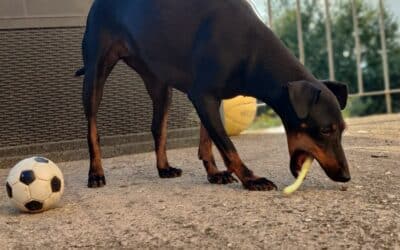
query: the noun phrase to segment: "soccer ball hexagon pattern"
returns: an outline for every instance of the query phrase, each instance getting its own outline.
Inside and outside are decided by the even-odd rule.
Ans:
[[[28,158],[19,162],[11,169],[6,182],[6,186],[7,194],[13,205],[22,211],[27,212],[41,212],[52,208],[60,199],[64,190],[64,183],[63,174],[56,164],[46,158],[37,156],[35,157]]]

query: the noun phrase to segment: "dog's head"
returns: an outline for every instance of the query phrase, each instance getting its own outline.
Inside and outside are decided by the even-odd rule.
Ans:
[[[305,81],[288,83],[288,91],[290,102],[299,122],[293,127],[286,126],[289,150],[291,158],[290,163],[290,168],[293,175],[297,176],[306,157],[311,156],[317,160],[327,175],[334,181],[346,182],[350,180],[350,175],[347,161],[341,144],[342,135],[345,125],[341,112],[346,106],[348,94],[347,86],[341,83],[329,81],[321,81],[317,83],[313,83]]]

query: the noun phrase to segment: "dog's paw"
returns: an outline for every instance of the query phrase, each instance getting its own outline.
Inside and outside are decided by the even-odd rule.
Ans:
[[[208,181],[212,184],[227,184],[235,182],[238,182],[232,175],[230,172],[226,171],[222,171],[215,174],[209,175],[207,177]]]
[[[91,188],[95,188],[102,187],[107,184],[106,183],[105,177],[104,175],[98,176],[100,175],[90,174],[89,173],[88,182],[88,187]]]
[[[258,178],[254,179],[250,179],[243,183],[244,188],[251,191],[266,191],[277,190],[277,186],[272,182],[265,178]]]
[[[178,168],[169,167],[167,168],[160,168],[158,169],[159,177],[162,178],[171,178],[180,177],[182,174],[182,170]]]

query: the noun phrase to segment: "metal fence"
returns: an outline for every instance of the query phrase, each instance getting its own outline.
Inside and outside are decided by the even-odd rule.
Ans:
[[[390,86],[388,60],[388,54],[386,46],[386,36],[384,26],[384,10],[385,6],[384,0],[377,0],[378,2],[376,11],[377,11],[379,18],[379,25],[381,45],[381,50],[383,74],[384,90],[364,92],[364,84],[361,63],[362,65],[361,54],[361,44],[359,31],[358,16],[356,5],[356,0],[348,0],[351,1],[353,26],[354,32],[356,61],[357,75],[357,81],[358,91],[349,95],[352,97],[358,97],[384,95],[385,96],[386,108],[386,113],[392,113],[392,99],[391,94],[400,93],[400,88],[391,88]],[[324,0],[325,16],[326,47],[328,52],[328,58],[329,76],[330,80],[335,80],[335,73],[333,52],[331,22],[331,5],[330,0]],[[296,18],[298,42],[299,60],[304,64],[307,55],[305,55],[304,48],[301,14],[301,0],[296,0]],[[272,0],[265,0],[266,11],[268,21],[268,25],[273,31],[274,27],[274,12],[272,6]]]

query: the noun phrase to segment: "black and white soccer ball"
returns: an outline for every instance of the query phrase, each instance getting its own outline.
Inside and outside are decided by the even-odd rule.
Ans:
[[[55,205],[60,199],[64,190],[64,181],[62,172],[55,163],[43,157],[34,157],[28,158],[19,162],[11,169],[6,182],[6,187],[8,196],[10,199],[12,204],[16,206],[19,210],[26,212],[41,212],[49,209],[55,206]]]

